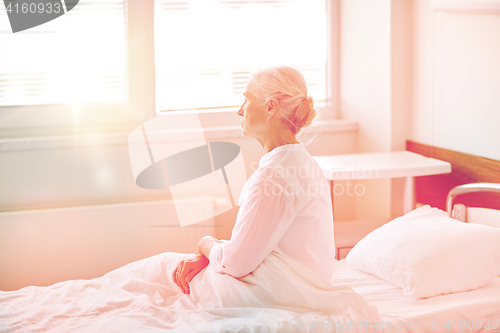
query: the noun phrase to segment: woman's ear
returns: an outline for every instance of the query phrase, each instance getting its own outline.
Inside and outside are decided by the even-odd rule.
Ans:
[[[267,109],[268,116],[268,120],[272,119],[277,112],[278,110],[278,104],[277,100],[273,99],[271,99],[268,103],[268,111]]]

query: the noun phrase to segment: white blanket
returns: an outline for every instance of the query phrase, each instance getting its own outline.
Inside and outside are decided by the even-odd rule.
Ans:
[[[190,282],[191,293],[185,296],[173,282],[171,275],[176,265],[186,254],[164,253],[126,265],[101,277],[89,280],[70,280],[47,287],[27,287],[16,291],[0,292],[0,332],[163,332],[167,331],[188,332],[381,332],[381,329],[372,329],[380,320],[376,309],[361,296],[348,286],[334,286],[306,268],[274,252],[252,274],[240,279],[216,273],[208,266]]]

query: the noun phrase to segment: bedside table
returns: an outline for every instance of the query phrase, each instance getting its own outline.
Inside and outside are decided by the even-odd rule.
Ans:
[[[427,157],[407,151],[353,154],[319,156],[314,156],[326,177],[330,182],[332,192],[334,180],[354,180],[369,179],[392,178],[405,178],[404,207],[405,214],[413,209],[415,205],[414,186],[413,177],[449,173],[451,172],[451,164],[447,162]]]
[[[355,180],[389,178],[405,178],[404,195],[404,214],[415,208],[414,177],[447,173],[451,173],[451,163],[427,157],[407,151],[396,151],[394,152],[368,153],[320,156],[314,156],[325,176],[329,180],[333,206],[334,194],[334,180]],[[357,220],[353,221],[335,221],[335,238],[337,259],[344,257],[355,244],[370,232],[388,221],[374,220]]]

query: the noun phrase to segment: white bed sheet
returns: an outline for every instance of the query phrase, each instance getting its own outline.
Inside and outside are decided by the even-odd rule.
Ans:
[[[243,332],[247,333],[304,332],[382,333],[381,329],[367,330],[362,327],[348,327],[344,330],[337,330],[330,323],[348,323],[360,318],[373,322],[381,321],[375,308],[348,286],[333,286],[306,268],[284,257],[274,253],[264,260],[256,271],[239,281],[229,276],[216,273],[208,266],[190,282],[191,293],[185,296],[173,282],[171,275],[176,265],[185,255],[177,253],[163,253],[128,264],[101,277],[89,280],[71,280],[58,283],[48,287],[27,287],[16,291],[0,292],[0,332],[102,333],[185,332]],[[299,329],[301,325],[306,328],[308,323],[319,323],[323,325],[315,330]]]
[[[465,292],[439,296],[423,299],[417,299],[403,294],[403,290],[397,286],[378,277],[358,270],[352,267],[344,259],[335,262],[334,276],[332,282],[339,285],[349,285],[357,292],[364,296],[371,304],[375,305],[384,324],[384,332],[396,332],[397,324],[402,327],[406,324],[405,331],[409,333],[418,332],[500,332],[500,277],[496,278],[488,284],[476,290]],[[489,329],[484,328],[489,321]]]
[[[165,253],[132,263],[96,279],[65,281],[49,287],[29,287],[13,292],[0,292],[0,332],[217,332],[406,332],[500,332],[500,329],[493,329],[494,320],[500,321],[500,277],[478,290],[417,300],[403,294],[402,289],[377,277],[352,268],[343,260],[335,262],[334,287],[325,286],[299,266],[295,266],[277,257],[266,260],[265,269],[247,279],[245,284],[211,271],[205,271],[196,278],[198,282],[193,284],[191,296],[182,295],[170,278],[175,263],[184,255],[172,253]],[[311,330],[299,329],[300,323],[326,323],[330,320],[340,323],[355,321],[364,317],[365,324],[372,323],[374,330],[370,330],[371,326],[363,327],[363,323],[337,330],[331,326]],[[491,329],[479,329],[476,325],[471,329],[460,329],[461,319],[481,320],[483,324],[489,318]],[[329,308],[329,314],[305,310],[312,307]],[[293,307],[269,308],[270,303],[287,303]],[[449,328],[443,326],[448,319]],[[210,279],[206,274],[213,275]],[[412,323],[422,323],[416,326]]]

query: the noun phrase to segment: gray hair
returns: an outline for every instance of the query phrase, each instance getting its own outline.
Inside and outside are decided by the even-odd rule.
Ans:
[[[296,68],[286,65],[280,66],[270,67],[256,70],[252,73],[248,84],[246,93],[251,95],[256,101],[265,104],[274,99],[278,102],[279,108],[279,116],[283,124],[289,128],[295,136],[301,129],[310,125],[317,115],[317,111],[314,107],[314,101],[312,97],[308,96],[306,83],[304,77]]]

